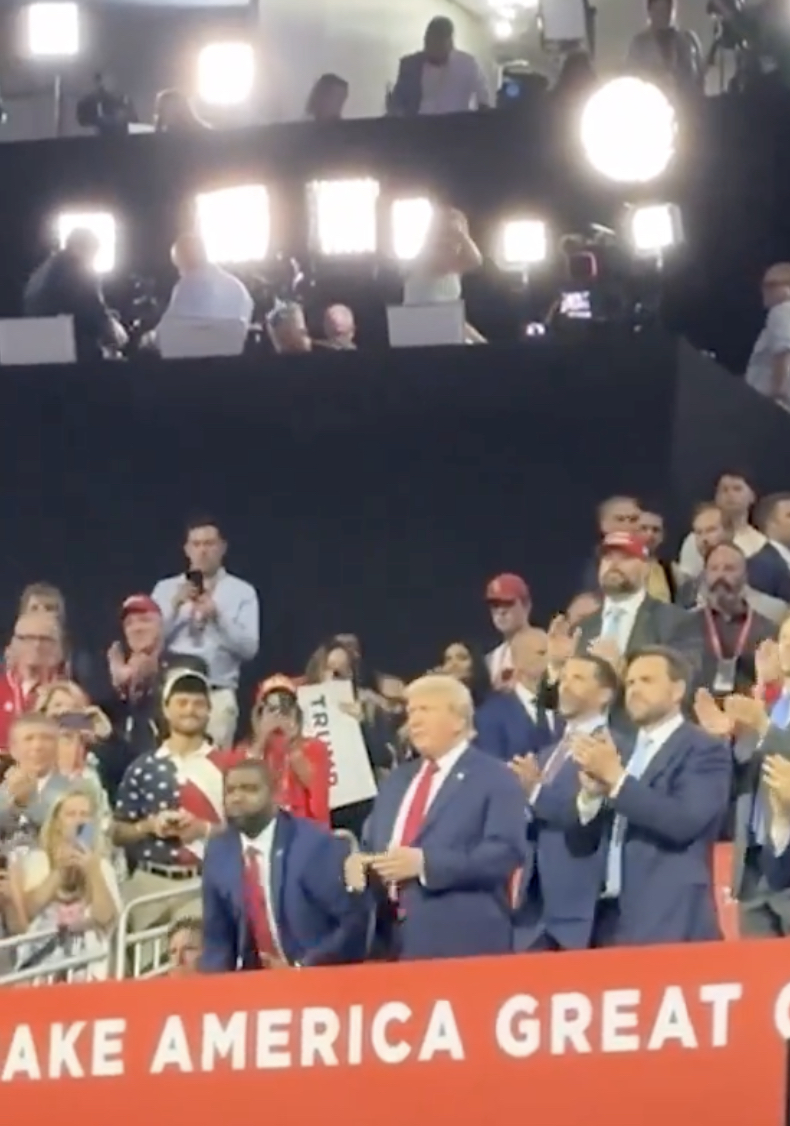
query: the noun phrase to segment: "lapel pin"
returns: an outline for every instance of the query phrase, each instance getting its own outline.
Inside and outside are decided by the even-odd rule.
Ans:
[[[457,772],[456,776],[459,781],[464,780],[465,776],[466,775],[462,772]]]

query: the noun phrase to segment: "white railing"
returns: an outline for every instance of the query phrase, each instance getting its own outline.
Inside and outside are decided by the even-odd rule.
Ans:
[[[143,906],[160,903],[177,904],[179,900],[187,901],[195,898],[197,887],[189,880],[189,887],[180,887],[177,891],[167,890],[138,897],[130,901],[124,908],[119,919],[116,935],[115,978],[119,980],[129,977],[137,979],[161,976],[169,969],[166,945],[167,936],[173,921],[136,931],[131,929],[131,921],[134,911]]]
[[[86,971],[89,967],[101,963],[109,969],[110,954],[106,949],[70,955],[64,952],[62,957],[52,957],[58,953],[55,946],[52,951],[39,965],[30,965],[25,968],[11,970],[5,973],[0,972],[0,987],[27,984],[37,985],[84,980],[87,976]],[[35,958],[35,952],[54,940],[68,937],[61,928],[0,939],[0,957],[16,962],[22,947],[30,952],[30,957]]]

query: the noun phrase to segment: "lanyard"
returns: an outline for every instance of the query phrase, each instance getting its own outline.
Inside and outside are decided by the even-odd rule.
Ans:
[[[710,644],[717,661],[722,661],[723,655],[721,641],[711,610],[706,606],[704,611]],[[730,659],[737,661],[741,656],[753,622],[753,611],[750,606]]]

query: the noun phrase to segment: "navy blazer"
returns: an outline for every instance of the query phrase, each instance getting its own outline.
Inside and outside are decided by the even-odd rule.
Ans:
[[[315,823],[281,811],[277,814],[272,852],[271,884],[278,935],[287,962],[307,966],[361,961],[365,958],[371,913],[364,900],[347,892],[343,867],[350,845]],[[204,944],[200,967],[203,972],[228,972],[237,968],[252,969],[261,968],[251,933],[244,891],[244,864],[241,835],[230,827],[207,843],[202,879]]]
[[[544,731],[535,723],[513,691],[493,691],[475,711],[476,744],[479,749],[505,762],[510,762],[516,755],[537,754],[545,747],[554,742],[554,734],[561,734],[561,722],[553,711],[550,720],[555,726]]]
[[[576,802],[579,789],[579,769],[568,755],[549,782],[542,784],[530,806],[530,817],[527,828],[530,853],[520,886],[520,894],[514,914],[514,949],[519,952],[532,948],[542,934],[548,936],[564,949],[587,949],[590,944],[600,891],[605,879],[606,857],[606,840],[602,834],[594,848],[575,855],[568,848],[566,834],[578,821]],[[557,745],[542,750],[538,759],[544,769]],[[612,736],[624,759],[630,750],[617,736]]]
[[[396,116],[415,116],[419,114],[423,96],[422,87],[423,72],[427,56],[423,50],[415,53],[401,57],[395,85],[388,98],[387,109],[388,114]]]
[[[508,953],[513,945],[509,885],[513,873],[523,865],[526,854],[524,799],[517,778],[501,763],[471,746],[464,751],[432,802],[414,845],[424,851],[425,881],[412,880],[400,886],[399,901],[405,918],[397,926],[397,951],[400,959],[459,957]],[[389,848],[399,810],[422,759],[398,767],[383,781],[364,831],[363,852],[382,852]],[[387,922],[388,903],[382,889],[378,892],[380,920]]]
[[[760,550],[747,559],[747,574],[749,585],[756,590],[790,604],[790,569],[782,556],[773,544],[766,542]]]
[[[610,940],[613,945],[639,945],[709,940],[721,938],[715,902],[712,853],[728,808],[732,782],[732,753],[727,745],[685,721],[659,750],[640,779],[627,776],[617,797],[604,803],[600,813],[586,826],[578,820],[566,833],[566,844],[573,855],[588,855],[608,845],[615,812],[628,819],[623,850],[623,879],[618,918]]]

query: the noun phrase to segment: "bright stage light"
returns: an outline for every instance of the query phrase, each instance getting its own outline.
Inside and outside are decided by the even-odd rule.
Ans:
[[[503,269],[515,270],[524,269],[531,265],[535,265],[545,261],[548,256],[548,231],[546,223],[541,220],[530,219],[508,220],[502,225],[498,258],[499,263]]]
[[[62,212],[56,218],[56,233],[59,245],[63,248],[70,234],[77,229],[88,230],[96,236],[99,244],[99,250],[94,264],[97,273],[106,274],[114,269],[116,261],[117,225],[112,214],[105,212],[90,213],[86,212]]]
[[[653,84],[634,77],[621,77],[608,82],[591,95],[584,108],[581,121],[581,139],[587,157],[594,168],[607,178],[620,183],[648,182],[662,174],[668,166],[675,152],[677,123],[674,107],[663,91]]]
[[[327,256],[343,256],[362,255],[375,253],[377,246],[377,204],[380,188],[378,181],[370,179],[340,181],[315,181],[308,185],[308,198],[312,240],[321,254]]]
[[[268,254],[270,239],[270,214],[269,193],[263,185],[245,185],[202,193],[196,196],[197,229],[205,245],[209,260],[214,263],[233,264],[262,261]]]
[[[493,24],[493,30],[494,36],[497,40],[502,41],[506,40],[513,35],[514,27],[513,23],[508,18],[497,18]]]
[[[628,219],[630,239],[635,253],[643,257],[655,257],[680,244],[683,240],[683,234],[681,214],[677,206],[670,204],[655,204],[635,207],[629,214]]]
[[[392,247],[395,258],[405,262],[412,261],[418,257],[424,246],[433,216],[434,210],[432,203],[426,198],[397,199],[392,203],[391,216]]]
[[[75,3],[54,1],[34,3],[27,8],[27,47],[30,55],[39,58],[59,58],[76,56],[80,49],[80,19],[79,6]]]
[[[255,82],[255,53],[252,44],[244,42],[219,42],[204,46],[199,53],[197,61],[197,91],[199,99],[206,104],[220,107],[237,106],[247,101],[252,94]]]

